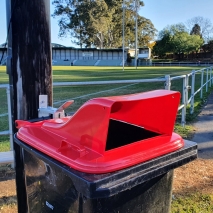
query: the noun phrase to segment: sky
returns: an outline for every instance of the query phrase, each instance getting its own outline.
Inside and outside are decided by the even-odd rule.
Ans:
[[[181,23],[186,23],[186,21],[194,17],[199,16],[210,19],[210,20],[213,25],[213,12],[212,14],[213,6],[213,0],[143,0],[145,5],[145,6],[140,9],[139,14],[142,16],[151,20],[158,32],[168,25],[176,24]],[[51,39],[52,43],[56,43],[61,44],[67,46],[76,46],[71,43],[71,38],[59,38],[58,35],[59,30],[58,23],[58,19],[51,18]],[[6,9],[5,2],[8,0],[0,0],[0,45],[6,41]],[[50,9],[52,14],[54,10],[54,6],[52,4]],[[52,2],[52,0],[49,1]]]

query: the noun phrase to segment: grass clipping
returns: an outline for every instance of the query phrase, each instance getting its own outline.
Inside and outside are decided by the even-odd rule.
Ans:
[[[172,208],[171,212],[174,213],[213,213],[213,160],[203,159],[198,159],[179,168],[175,169],[174,174],[173,191]]]

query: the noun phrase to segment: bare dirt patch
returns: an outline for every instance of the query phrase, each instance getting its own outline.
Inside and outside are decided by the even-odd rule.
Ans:
[[[213,160],[211,159],[204,159],[198,158],[198,159],[191,162],[176,169],[175,169],[174,173],[173,192],[175,194],[179,195],[183,195],[191,193],[198,193],[196,192],[207,194],[213,194]]]
[[[15,177],[15,171],[7,167],[1,167],[0,174],[0,213],[17,213],[17,203],[16,194]]]

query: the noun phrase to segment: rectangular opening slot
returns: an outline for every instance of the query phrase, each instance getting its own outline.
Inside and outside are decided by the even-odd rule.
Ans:
[[[150,131],[138,126],[137,126],[127,123],[121,121],[115,120],[110,119],[109,124],[107,140],[106,145],[106,151],[136,142],[142,140],[158,136],[161,134],[154,132]]]

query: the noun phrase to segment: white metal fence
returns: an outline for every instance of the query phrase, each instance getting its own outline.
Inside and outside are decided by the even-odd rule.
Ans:
[[[182,79],[182,100],[178,110],[181,111],[181,123],[183,127],[186,122],[186,109],[188,104],[190,104],[190,113],[193,114],[194,110],[194,99],[197,94],[200,94],[200,98],[203,98],[203,88],[207,93],[210,86],[211,87],[213,83],[213,69],[212,65],[211,67],[203,68],[199,70],[192,70],[191,73],[179,76],[172,77],[169,75],[164,76],[166,77],[150,79],[128,80],[124,80],[104,81],[100,81],[78,82],[56,82],[52,85],[55,87],[64,86],[74,86],[91,85],[122,84],[145,83],[164,82],[165,89],[170,90],[172,86],[172,82]],[[8,116],[9,124],[9,130],[0,132],[0,135],[10,135],[10,147],[12,152],[13,148],[13,139],[12,126],[10,100],[10,90],[9,85],[5,84],[1,84],[0,88],[5,88],[7,95],[8,113],[0,114],[0,117]],[[4,158],[0,154],[0,163],[11,162],[11,157]],[[196,77],[197,73],[201,75],[200,82],[196,82]],[[8,156],[11,156],[11,152],[8,151]],[[4,156],[6,156],[5,154],[4,152]]]
[[[212,66],[213,64],[212,62],[201,62],[197,61],[199,62],[152,62],[151,65],[154,66],[197,66],[195,67],[200,66]]]

